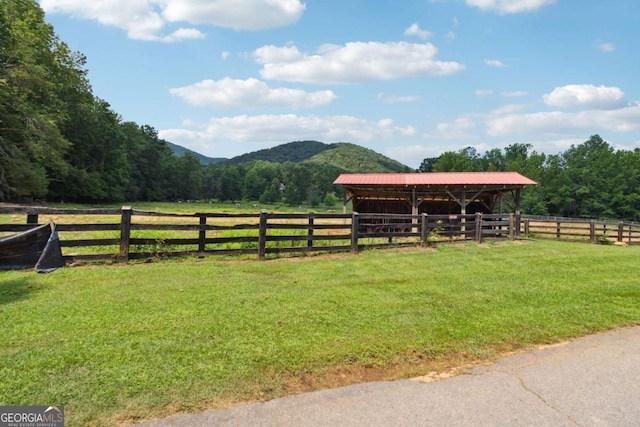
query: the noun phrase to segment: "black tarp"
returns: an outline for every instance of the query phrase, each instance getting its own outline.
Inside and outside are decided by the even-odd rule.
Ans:
[[[8,237],[0,238],[0,270],[34,269],[38,272],[50,272],[65,265],[64,259],[62,255],[57,231],[53,222],[48,223]]]

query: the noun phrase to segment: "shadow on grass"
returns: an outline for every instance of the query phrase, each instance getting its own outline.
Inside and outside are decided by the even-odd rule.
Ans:
[[[36,289],[29,278],[25,277],[23,278],[17,278],[4,281],[0,281],[0,306],[22,300],[27,298],[29,294],[34,293]]]

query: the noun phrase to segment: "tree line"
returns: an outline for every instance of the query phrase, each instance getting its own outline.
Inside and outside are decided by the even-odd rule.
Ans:
[[[269,201],[285,199],[292,204],[307,202],[316,203],[331,193],[336,171],[321,166],[256,162],[249,164],[203,167],[195,156],[188,154],[177,157],[152,127],[125,121],[103,100],[94,95],[87,76],[86,59],[81,53],[71,51],[68,45],[57,37],[52,26],[46,23],[44,12],[34,0],[5,0],[0,3],[0,201],[26,201],[41,200],[95,203],[125,201],[149,201],[217,198],[221,200],[258,199]]]
[[[464,148],[458,151],[446,152],[437,157],[424,159],[419,168],[421,172],[482,171],[516,171],[536,181],[538,186],[526,188],[522,191],[521,205],[522,211],[528,214],[603,219],[640,220],[640,149],[628,150],[616,150],[599,135],[593,135],[585,142],[572,146],[562,153],[551,155],[535,152],[530,144],[518,143],[510,145],[503,149],[493,149],[481,154],[471,147]]]
[[[40,200],[91,203],[175,200],[216,199],[222,201],[250,200],[265,203],[308,204],[314,207],[324,202],[330,206],[341,198],[341,190],[331,184],[339,174],[345,172],[340,167],[307,162],[294,162],[290,156],[269,161],[247,157],[243,163],[227,162],[204,166],[190,153],[178,158],[152,127],[123,120],[106,101],[95,96],[87,77],[86,58],[58,38],[52,26],[45,22],[44,13],[35,0],[2,0],[0,4],[0,201],[29,201]],[[424,159],[417,171],[516,171],[538,182],[538,186],[524,189],[521,204],[523,212],[531,214],[634,220],[640,220],[640,148],[632,151],[615,150],[597,134],[559,154],[547,155],[535,152],[530,144],[517,143],[481,154],[469,147],[444,153],[437,157]]]

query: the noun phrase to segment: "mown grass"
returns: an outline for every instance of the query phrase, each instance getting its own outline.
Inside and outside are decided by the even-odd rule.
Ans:
[[[246,400],[265,399],[307,389],[327,387],[368,378],[362,372],[377,372],[380,379],[417,375],[471,361],[489,359],[505,351],[557,341],[615,327],[638,324],[640,317],[640,284],[636,276],[640,247],[621,247],[536,241],[439,246],[435,249],[369,251],[354,255],[272,260],[267,262],[205,260],[167,261],[125,266],[87,266],[63,269],[47,275],[24,272],[0,272],[0,318],[3,340],[0,352],[0,405],[65,405],[68,426],[103,426],[166,416],[175,412],[217,408]]]

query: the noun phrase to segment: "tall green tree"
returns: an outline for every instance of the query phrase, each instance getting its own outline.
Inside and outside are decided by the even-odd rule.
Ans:
[[[178,199],[191,200],[198,200],[203,198],[203,190],[204,176],[203,171],[198,159],[190,153],[186,154],[176,159],[175,193]]]
[[[126,136],[122,130],[119,116],[112,111],[108,103],[91,95],[72,104],[67,108],[70,113],[62,128],[65,136],[73,144],[65,156],[69,165],[58,186],[53,184],[49,190],[52,197],[84,202],[124,201],[129,178],[129,172],[126,148]]]
[[[49,181],[47,168],[63,169],[63,156],[69,144],[58,129],[65,116],[66,106],[60,94],[68,74],[64,69],[74,62],[66,45],[57,38],[52,27],[44,21],[44,13],[34,0],[2,0],[0,4],[0,199],[43,197],[47,191]]]
[[[125,194],[126,200],[159,201],[180,198],[177,194],[179,190],[175,188],[181,184],[176,182],[177,159],[164,140],[159,139],[157,131],[152,127],[147,125],[141,126],[133,122],[126,122],[121,125],[122,132],[125,136],[129,179]],[[198,164],[197,169],[201,169]]]
[[[240,168],[234,164],[225,166],[219,179],[217,188],[216,189],[216,195],[219,200],[223,202],[226,201],[234,201],[242,199],[242,177]]]
[[[479,154],[475,148],[471,147],[467,147],[455,152],[451,151],[443,153],[433,165],[433,172],[465,172],[482,171],[482,162]]]

